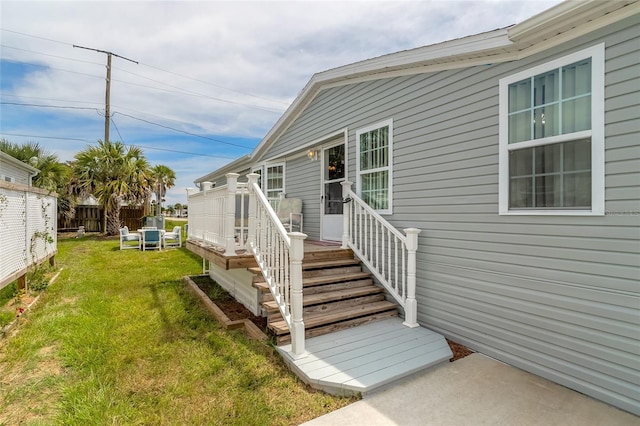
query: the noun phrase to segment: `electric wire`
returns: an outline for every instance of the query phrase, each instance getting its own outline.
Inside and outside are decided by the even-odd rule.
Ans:
[[[192,133],[169,126],[148,120],[118,111],[114,111],[111,116],[112,117],[118,114],[122,115],[126,117],[160,127],[164,128],[191,136],[213,141],[223,144],[237,147],[249,150],[254,149],[252,148],[218,139]],[[95,111],[102,117],[104,117],[104,110],[96,108],[82,107],[75,107],[55,105],[32,104],[0,101],[0,104],[4,104],[22,106],[38,107],[60,109],[78,109]]]
[[[289,103],[245,92],[219,85],[192,77],[177,73],[144,63],[140,62],[139,65],[153,69],[186,79],[209,85],[215,87],[232,92],[280,104],[286,107]],[[73,43],[70,43],[43,37],[38,36],[4,28],[0,28],[0,31],[4,31],[24,36],[53,42],[69,46],[73,46]],[[87,61],[80,60],[38,52],[36,52],[10,46],[6,46],[6,47],[24,51],[53,57],[103,66],[103,64]],[[121,70],[119,67],[113,67]]]
[[[136,143],[132,145],[134,145],[142,148],[160,151],[184,154],[186,155],[199,156],[213,158],[231,159],[235,159],[238,157],[234,157],[219,155],[207,154],[176,150],[161,148]],[[34,135],[11,133],[1,132],[0,130],[0,135],[44,139],[61,140],[80,141],[80,142],[93,143],[87,139],[64,137],[57,137],[38,135]]]

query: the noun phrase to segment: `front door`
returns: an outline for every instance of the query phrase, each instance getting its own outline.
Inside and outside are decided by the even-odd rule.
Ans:
[[[322,158],[323,181],[322,212],[322,240],[341,241],[343,229],[343,216],[342,187],[341,182],[345,181],[345,145],[342,144],[323,149]]]

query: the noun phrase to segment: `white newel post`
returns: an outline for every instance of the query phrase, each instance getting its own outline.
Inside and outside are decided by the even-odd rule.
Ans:
[[[292,355],[296,360],[306,356],[305,347],[305,328],[303,320],[303,288],[302,261],[304,257],[304,240],[307,236],[305,233],[293,232],[288,234],[291,240],[290,263],[290,279],[291,291],[290,300],[292,323],[291,329]]]
[[[249,221],[248,225],[247,248],[249,251],[255,245],[256,239],[257,208],[257,202],[256,197],[254,191],[254,184],[257,184],[260,175],[255,173],[247,174],[248,182],[249,204]]]
[[[351,202],[344,202],[343,204],[343,229],[342,242],[341,249],[347,249],[349,240],[350,232],[349,226],[350,224],[350,216]],[[344,201],[349,198],[349,193],[351,189],[353,183],[345,180],[346,181],[341,182],[342,188],[342,197]]]
[[[235,214],[236,204],[237,180],[240,174],[234,173],[229,173],[225,175],[227,179],[227,188],[228,192],[225,219],[224,233],[225,239],[225,256],[235,256],[236,252],[235,241]]]
[[[411,328],[418,327],[417,316],[416,285],[416,271],[417,267],[416,262],[416,253],[418,246],[418,234],[422,231],[419,229],[413,228],[404,229],[407,239],[407,284],[407,295],[405,305],[405,320],[402,324]]]

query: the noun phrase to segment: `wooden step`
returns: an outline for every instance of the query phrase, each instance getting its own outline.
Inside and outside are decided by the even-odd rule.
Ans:
[[[361,272],[352,272],[347,274],[341,274],[303,278],[303,288],[318,286],[343,282],[360,280],[365,279],[371,279],[371,273]],[[264,280],[252,282],[254,287],[260,289],[267,288],[266,283]]]
[[[395,311],[397,315],[397,305],[387,301],[380,301],[354,307],[350,307],[337,310],[330,313],[320,312],[315,312],[308,315],[304,316],[305,329],[310,329],[356,318],[388,311]],[[270,323],[268,327],[274,334],[279,335],[289,333],[289,329],[284,319]]]
[[[397,310],[390,310],[371,315],[331,324],[324,326],[316,327],[312,329],[306,328],[305,331],[305,337],[307,339],[362,325],[398,316]],[[276,336],[276,345],[281,345],[291,343],[291,337],[289,333]]]
[[[319,269],[339,267],[344,266],[359,266],[360,262],[354,258],[350,258],[340,259],[336,259],[320,261],[314,261],[303,259],[303,270]]]
[[[345,249],[335,248],[335,249],[316,251],[308,251],[304,253],[303,263],[310,263],[322,261],[330,261],[340,259],[354,259],[354,252],[350,249]]]
[[[366,286],[319,293],[314,294],[304,295],[303,300],[303,306],[307,307],[310,306],[335,302],[347,299],[356,298],[371,295],[384,294],[384,288],[373,286]],[[263,302],[262,305],[265,308],[267,312],[280,312],[276,303],[273,299],[268,301]]]

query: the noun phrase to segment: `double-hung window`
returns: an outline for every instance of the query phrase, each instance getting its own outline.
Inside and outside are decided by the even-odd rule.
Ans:
[[[500,80],[500,105],[499,202],[500,214],[604,214],[604,45],[598,45]]]
[[[268,199],[273,200],[279,199],[281,193],[284,192],[284,164],[278,164],[276,165],[271,165],[267,166],[266,171],[266,189],[264,186],[263,189]]]
[[[372,208],[382,214],[392,214],[392,174],[393,130],[392,119],[356,131],[357,149],[357,171],[359,195]]]

